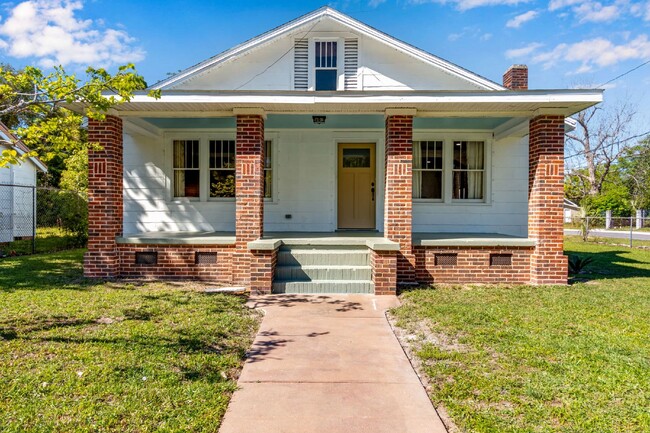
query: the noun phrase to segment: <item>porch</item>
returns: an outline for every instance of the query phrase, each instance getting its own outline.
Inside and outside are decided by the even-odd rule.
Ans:
[[[252,290],[261,292],[284,293],[394,293],[397,283],[397,265],[401,245],[386,238],[383,233],[372,231],[340,232],[269,232],[259,239],[249,242],[246,247],[250,255],[249,265]],[[530,258],[536,242],[532,239],[492,233],[418,233],[413,235],[413,266],[409,271],[415,278],[409,283],[460,283],[468,281],[498,283],[527,283],[529,278]],[[235,234],[230,232],[146,232],[116,238],[120,259],[121,276],[135,278],[191,278],[228,283],[236,279],[236,264],[241,258],[236,249],[237,241]]]

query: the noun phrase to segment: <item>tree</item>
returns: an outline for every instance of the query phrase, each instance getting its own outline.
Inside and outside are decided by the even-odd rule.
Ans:
[[[65,159],[88,148],[90,144],[84,139],[82,131],[83,116],[64,108],[65,105],[77,104],[83,108],[83,115],[95,119],[102,119],[110,108],[130,100],[135,92],[147,88],[144,78],[137,73],[133,63],[119,67],[116,73],[112,75],[104,69],[97,69],[90,67],[86,70],[86,78],[83,82],[74,75],[68,75],[62,67],[57,67],[51,73],[46,74],[37,68],[29,66],[21,70],[16,70],[5,65],[0,66],[0,119],[7,122],[26,145],[32,149],[31,153],[22,157],[37,156],[47,162],[63,157]],[[19,162],[20,158],[15,150],[7,149],[0,156],[0,167]],[[150,91],[149,95],[158,99],[160,91]]]
[[[650,208],[650,137],[648,137],[637,145],[627,149],[620,159],[620,164],[623,180],[629,192],[631,205],[634,210]]]
[[[566,141],[567,183],[571,185],[573,199],[580,203],[587,197],[595,197],[601,193],[614,165],[619,158],[633,142],[634,137],[630,137],[631,122],[636,113],[636,108],[626,102],[620,105],[607,108],[599,105],[580,112],[575,118],[577,125],[575,130],[566,134]]]

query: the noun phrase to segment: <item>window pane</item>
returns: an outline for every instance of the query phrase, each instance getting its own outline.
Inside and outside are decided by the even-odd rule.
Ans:
[[[173,157],[174,159],[173,164],[174,168],[199,168],[199,140],[174,140],[173,145]]]
[[[210,140],[210,168],[235,168],[235,140]]]
[[[210,197],[235,197],[235,172],[232,170],[210,170]]]
[[[420,198],[429,199],[442,199],[442,171],[421,171],[421,179]]]
[[[467,163],[468,169],[484,169],[484,143],[477,141],[471,141],[467,143]]]
[[[366,148],[364,149],[343,149],[342,167],[346,168],[363,168],[370,167],[370,149]]]
[[[271,147],[272,141],[268,140],[270,141],[265,141],[265,168],[271,168],[272,166],[272,160]]]
[[[453,177],[453,199],[483,199],[483,179],[484,171],[455,171]]]
[[[174,197],[199,197],[199,170],[174,170]]]
[[[315,90],[320,91],[337,90],[337,70],[316,70],[315,74],[316,80]]]
[[[264,197],[267,198],[272,198],[272,170],[265,170],[264,187]]]

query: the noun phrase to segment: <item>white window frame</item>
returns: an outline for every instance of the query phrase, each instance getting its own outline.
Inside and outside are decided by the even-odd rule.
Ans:
[[[310,39],[308,53],[308,58],[309,76],[308,87],[309,91],[316,91],[316,61],[315,56],[316,48],[316,42],[337,42],[337,65],[336,69],[337,73],[336,86],[336,91],[343,90],[344,86],[344,43],[344,39],[340,38],[317,37]]]
[[[442,165],[441,169],[426,169],[422,168],[418,169],[412,168],[413,174],[414,174],[416,170],[421,172],[430,171],[434,172],[439,171],[442,173],[441,178],[441,188],[442,186],[441,194],[441,198],[438,199],[434,198],[413,198],[413,200],[418,200],[426,202],[441,203],[445,201],[445,191],[447,182],[446,179],[446,168],[447,158],[445,149],[446,145],[444,140],[432,139],[413,140],[413,145],[418,144],[419,146],[421,142],[442,142]]]
[[[192,202],[211,202],[234,203],[237,197],[210,197],[210,143],[211,140],[234,140],[236,145],[236,131],[224,131],[216,132],[204,131],[196,132],[187,130],[187,132],[177,131],[166,133],[164,137],[166,151],[168,156],[165,156],[167,170],[167,177],[168,181],[166,186],[168,201],[177,203]],[[173,143],[178,140],[183,140],[187,141],[194,140],[199,141],[199,197],[174,197],[174,190]],[[271,164],[273,173],[271,181],[271,198],[264,197],[265,202],[272,203],[276,202],[277,192],[277,151],[278,137],[274,134],[266,134],[264,141],[271,141]]]
[[[443,141],[443,199],[434,199],[412,198],[413,203],[425,205],[427,204],[434,205],[491,205],[491,200],[492,164],[491,159],[493,140],[491,133],[459,131],[458,132],[448,131],[443,132],[437,131],[416,130],[413,134],[413,142],[428,141]],[[453,199],[453,150],[454,141],[480,141],[484,142],[483,199]]]

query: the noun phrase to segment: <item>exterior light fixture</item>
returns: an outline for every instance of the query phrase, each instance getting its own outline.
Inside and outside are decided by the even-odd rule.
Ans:
[[[316,115],[314,115],[313,117],[312,115],[313,123],[318,125],[323,124],[324,124],[326,120],[326,116]]]

